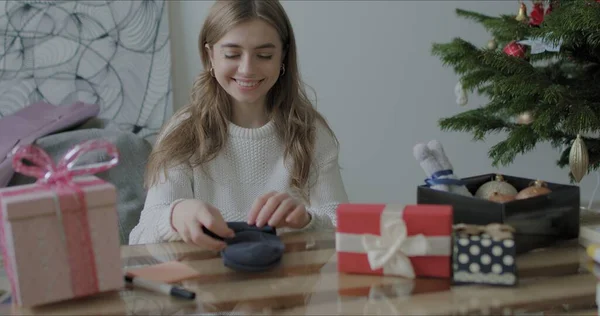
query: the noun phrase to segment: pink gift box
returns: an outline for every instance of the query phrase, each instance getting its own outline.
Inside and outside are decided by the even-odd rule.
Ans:
[[[13,302],[21,306],[29,307],[81,297],[123,288],[124,284],[121,264],[116,188],[111,184],[91,175],[82,175],[99,170],[97,166],[78,174],[75,170],[51,166],[52,171],[39,168],[32,171],[41,171],[50,181],[39,181],[35,184],[11,187],[0,189],[0,241],[5,269],[10,281]],[[15,164],[16,170],[26,174],[34,175],[27,166]],[[111,167],[104,165],[104,169]]]

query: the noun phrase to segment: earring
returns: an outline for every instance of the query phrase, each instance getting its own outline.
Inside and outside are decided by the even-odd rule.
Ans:
[[[210,75],[213,77],[215,77],[214,70],[214,69],[212,66],[209,70]]]
[[[286,68],[285,70],[285,66],[283,63],[281,66],[281,72],[280,76],[283,76],[285,74]]]

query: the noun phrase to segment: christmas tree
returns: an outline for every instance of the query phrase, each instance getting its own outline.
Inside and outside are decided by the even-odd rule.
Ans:
[[[466,104],[466,96],[475,92],[489,99],[486,105],[464,111],[454,116],[440,119],[439,123],[442,130],[468,132],[472,134],[475,141],[483,140],[487,134],[505,132],[507,137],[490,148],[488,153],[494,167],[511,164],[516,156],[532,150],[539,142],[549,142],[558,152],[557,165],[562,168],[569,164],[571,177],[578,182],[588,171],[597,169],[600,165],[600,138],[592,134],[600,132],[600,0],[571,0],[567,1],[534,1],[530,3],[521,2],[512,15],[491,16],[457,8],[456,15],[480,23],[491,35],[491,40],[483,48],[457,37],[448,43],[433,43],[432,54],[439,57],[445,66],[451,66],[459,77],[456,89],[459,104]]]

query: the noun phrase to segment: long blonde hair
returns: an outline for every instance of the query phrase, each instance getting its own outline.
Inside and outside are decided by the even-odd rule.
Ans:
[[[190,102],[174,114],[171,120],[180,119],[178,123],[170,129],[163,128],[147,164],[146,187],[151,186],[158,181],[161,169],[167,177],[167,169],[180,164],[189,164],[193,167],[201,165],[215,158],[228,139],[227,129],[231,116],[231,106],[229,96],[210,73],[210,58],[204,48],[207,43],[210,47],[237,24],[258,18],[269,23],[277,30],[283,44],[285,72],[270,90],[267,99],[267,110],[273,120],[278,135],[285,145],[284,157],[292,159],[292,176],[290,186],[306,197],[307,193],[306,189],[313,160],[316,137],[315,129],[318,121],[331,133],[337,146],[337,139],[321,114],[314,108],[303,87],[297,64],[297,51],[294,33],[285,10],[277,0],[219,1],[212,7],[200,33],[198,43],[204,69],[195,80],[191,91]]]

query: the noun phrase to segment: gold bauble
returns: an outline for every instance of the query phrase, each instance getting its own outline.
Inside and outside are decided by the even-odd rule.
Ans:
[[[589,161],[588,151],[586,146],[580,134],[578,134],[571,148],[569,156],[569,162],[571,173],[576,182],[580,182],[582,178],[586,175],[588,171]]]
[[[524,112],[517,117],[517,123],[520,124],[524,125],[531,124],[533,121],[533,115],[529,112]]]
[[[532,185],[520,191],[515,197],[516,200],[519,200],[526,199],[551,193],[551,191],[547,186],[545,182],[540,180],[536,180]]]
[[[490,39],[492,40],[488,41],[487,45],[488,49],[493,50],[495,50],[497,47],[497,43],[495,39]]]
[[[488,199],[490,201],[501,203],[505,203],[510,202],[515,200],[516,196],[516,195],[503,194],[498,192],[494,192]]]
[[[490,197],[494,197],[496,193],[500,193],[498,194],[513,196],[517,194],[516,188],[504,180],[501,174],[497,174],[494,180],[485,183],[479,187],[474,196],[484,199],[490,199]]]
[[[519,10],[517,15],[515,19],[518,21],[524,21],[528,19],[527,13],[527,9],[524,3],[521,2]]]

